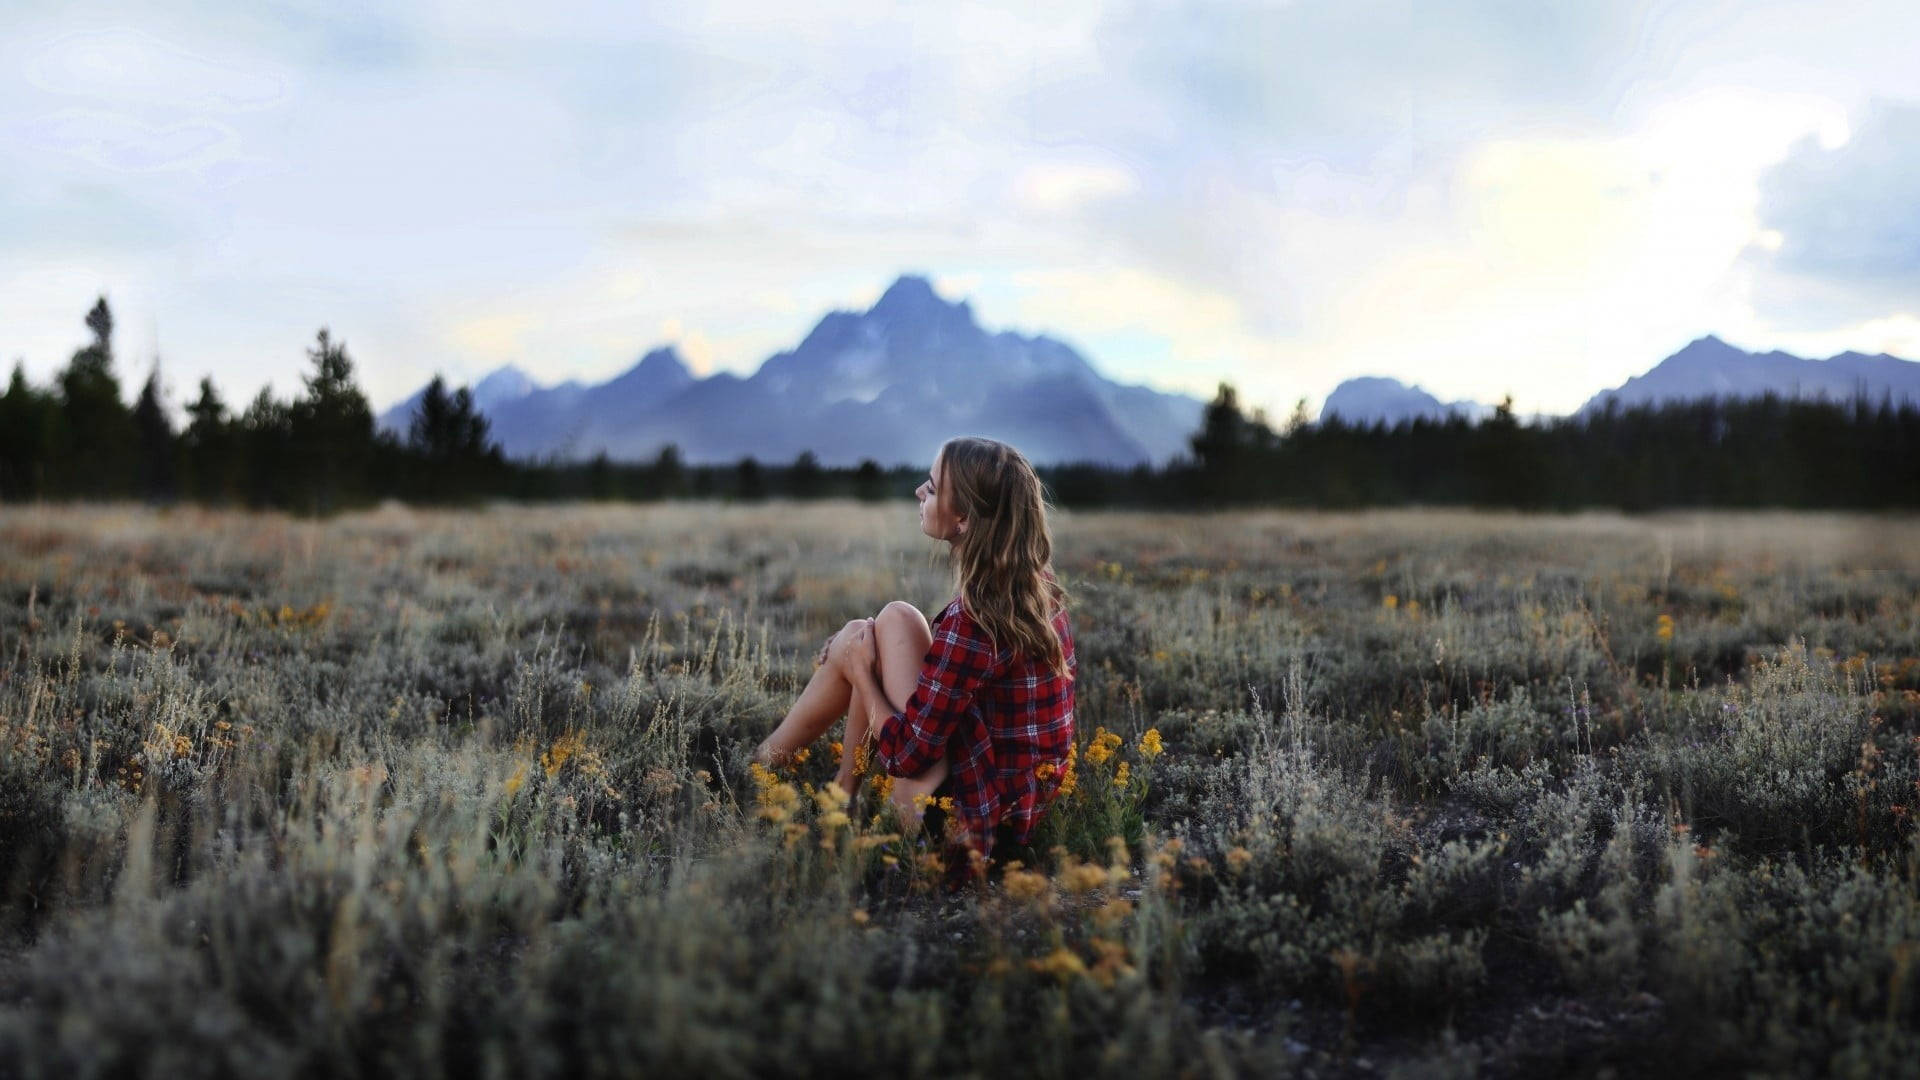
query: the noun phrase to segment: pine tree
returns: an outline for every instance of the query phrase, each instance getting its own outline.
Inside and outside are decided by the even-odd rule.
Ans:
[[[235,478],[245,470],[244,462],[236,460],[237,442],[226,406],[211,378],[206,376],[200,383],[198,399],[186,409],[190,422],[181,437],[188,489],[193,496],[204,501],[223,502],[233,497]]]
[[[84,320],[94,337],[93,343],[75,352],[67,368],[59,375],[61,428],[57,453],[63,480],[59,486],[67,492],[87,497],[112,497],[125,494],[130,486],[132,457],[135,447],[135,433],[129,413],[120,396],[120,387],[112,369],[111,337],[114,323],[107,301],[101,296]]]
[[[293,454],[298,465],[302,509],[327,514],[360,497],[366,489],[374,439],[374,417],[369,403],[353,381],[353,366],[343,342],[334,342],[327,327],[319,329],[315,346],[307,351],[314,370],[305,378],[305,396],[293,403],[289,418]]]
[[[171,501],[176,495],[176,443],[171,423],[163,405],[159,363],[157,359],[132,412],[132,422],[137,433],[139,449],[139,488],[142,495],[152,501]]]
[[[16,362],[7,391],[0,399],[0,498],[18,501],[47,495],[48,474],[55,457],[58,408],[51,396],[32,387],[27,381],[22,363]]]

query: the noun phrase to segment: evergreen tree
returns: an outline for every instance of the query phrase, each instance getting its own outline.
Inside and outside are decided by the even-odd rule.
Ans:
[[[150,501],[170,501],[176,496],[176,448],[174,432],[162,400],[159,363],[157,359],[132,412],[132,422],[137,434],[139,449],[139,490]]]
[[[765,498],[767,492],[762,470],[755,458],[748,456],[741,459],[737,465],[735,489],[737,497],[743,500],[756,501]]]
[[[672,443],[661,448],[652,469],[653,488],[661,498],[672,498],[683,494],[686,484],[685,470],[678,447]]]
[[[297,493],[303,493],[302,478],[295,474],[296,460],[292,434],[292,407],[273,398],[270,387],[263,387],[241,416],[238,424],[237,440],[244,469],[243,482],[246,499],[253,507],[292,506]]]
[[[425,389],[409,423],[408,445],[410,449],[431,459],[448,457],[449,435],[452,404],[443,379],[437,372]]]
[[[130,415],[121,398],[119,385],[113,370],[111,342],[113,319],[105,297],[100,297],[84,321],[94,336],[92,343],[75,352],[67,368],[59,375],[61,427],[57,450],[62,476],[60,485],[66,492],[86,497],[111,497],[125,494],[129,490],[136,439]]]
[[[854,487],[856,497],[864,501],[877,501],[885,496],[885,475],[878,463],[872,459],[862,460],[854,473]]]
[[[198,399],[187,408],[188,425],[181,438],[188,491],[202,501],[225,502],[234,496],[236,479],[244,470],[244,463],[236,460],[237,442],[225,404],[211,378],[205,376],[200,383]]]
[[[811,450],[804,450],[798,455],[789,472],[788,485],[790,492],[797,498],[812,498],[818,496],[822,490],[824,476],[817,457]]]
[[[290,441],[297,466],[302,508],[318,513],[329,513],[364,495],[374,443],[374,418],[370,405],[353,380],[353,366],[343,342],[334,342],[327,327],[319,329],[315,346],[307,351],[314,370],[305,378],[305,395],[293,403],[289,416]]]
[[[16,362],[7,391],[0,399],[0,499],[19,500],[44,497],[48,493],[48,472],[55,459],[58,408],[51,396],[35,389],[27,382],[22,363]]]

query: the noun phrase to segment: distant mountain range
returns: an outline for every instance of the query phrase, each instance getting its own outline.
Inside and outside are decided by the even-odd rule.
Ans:
[[[1920,363],[1883,354],[1869,355],[1848,351],[1822,360],[1802,358],[1785,352],[1749,353],[1710,335],[1695,340],[1642,375],[1633,377],[1621,386],[1598,392],[1575,413],[1582,416],[1616,401],[1623,408],[1706,398],[1749,398],[1771,393],[1784,398],[1822,398],[1842,402],[1860,395],[1877,404],[1882,398],[1920,403]],[[1474,421],[1492,413],[1492,406],[1470,401],[1443,403],[1426,390],[1386,377],[1369,376],[1344,380],[1327,398],[1320,413],[1322,420],[1337,416],[1349,424],[1390,426],[1420,418],[1441,420],[1455,414]]]
[[[1770,392],[1786,398],[1823,398],[1842,402],[1860,395],[1877,404],[1882,398],[1920,402],[1920,363],[1883,354],[1870,355],[1849,351],[1821,360],[1805,359],[1786,352],[1748,353],[1710,335],[1695,340],[1644,374],[1630,379],[1620,387],[1598,393],[1581,407],[1580,414],[1603,408],[1615,400],[1623,407],[1714,397],[1756,397]]]
[[[1326,398],[1320,413],[1321,421],[1337,418],[1350,425],[1367,426],[1382,423],[1389,427],[1416,419],[1441,421],[1457,414],[1471,422],[1491,413],[1493,407],[1466,400],[1445,403],[1417,385],[1408,385],[1390,377],[1366,376],[1345,380]]]
[[[540,386],[513,366],[494,371],[474,386],[475,402],[492,422],[492,433],[509,457],[583,459],[603,452],[615,460],[644,460],[673,443],[688,462],[728,462],[751,456],[763,462],[785,462],[810,449],[826,465],[928,463],[943,440],[959,434],[984,435],[1013,443],[1037,463],[1096,462],[1113,465],[1158,464],[1189,450],[1188,438],[1199,426],[1203,405],[1197,398],[1115,383],[1102,376],[1072,347],[1045,334],[989,333],[979,326],[967,301],[951,303],[938,296],[924,276],[903,274],[866,312],[832,311],[820,320],[797,347],[770,356],[753,375],[693,376],[671,345],[653,349],[628,371],[604,383]],[[381,427],[404,433],[421,395],[417,392],[379,416]]]
[[[827,465],[927,463],[945,437],[976,433],[1012,442],[1038,463],[1158,464],[1187,453],[1205,407],[1199,399],[1109,381],[1072,347],[1045,334],[990,333],[979,326],[967,301],[944,301],[922,275],[902,275],[866,312],[830,311],[795,348],[770,356],[753,375],[694,376],[671,344],[651,350],[623,374],[600,384],[569,381],[545,388],[511,364],[489,374],[472,387],[476,403],[492,422],[492,433],[510,457],[582,460],[603,452],[617,460],[645,460],[672,443],[689,462],[789,461],[808,449]],[[1709,335],[1695,340],[1642,375],[1593,396],[1578,412],[1713,397],[1816,397],[1920,402],[1920,362],[1848,351],[1820,361],[1777,351],[1753,355]],[[1444,402],[1421,387],[1384,376],[1346,379],[1328,396],[1319,415],[1363,425],[1460,416],[1473,422],[1492,413],[1492,405],[1465,400]],[[380,426],[403,434],[421,396],[418,391],[380,415]]]

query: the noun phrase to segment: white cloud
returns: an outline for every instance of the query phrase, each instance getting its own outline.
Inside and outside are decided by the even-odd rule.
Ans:
[[[1863,1],[1844,19],[1805,3],[1585,2],[1523,9],[1508,5],[1133,3],[782,6],[747,3],[533,8],[506,3],[343,6],[304,0],[270,9],[123,4],[118,12],[0,17],[0,130],[25,167],[0,179],[0,280],[22,288],[0,299],[1,349],[49,372],[78,344],[78,315],[101,289],[188,371],[212,370],[242,400],[266,378],[290,390],[321,322],[348,338],[375,401],[392,401],[438,370],[464,380],[511,359],[544,380],[608,377],[669,336],[717,370],[745,371],[800,338],[827,309],[869,304],[899,271],[929,272],[945,296],[973,296],[983,322],[1082,341],[1117,375],[1206,393],[1223,376],[1278,412],[1354,373],[1396,373],[1452,398],[1516,392],[1525,407],[1569,406],[1705,331],[1744,339],[1906,341],[1912,306],[1859,298],[1895,276],[1787,274],[1808,243],[1807,215],[1762,207],[1757,178],[1807,135],[1839,156],[1798,151],[1796,162],[1865,161],[1873,95],[1920,101],[1920,70],[1905,55],[1920,25],[1914,5]],[[1833,174],[1798,199],[1812,209],[1870,205],[1831,196]]]

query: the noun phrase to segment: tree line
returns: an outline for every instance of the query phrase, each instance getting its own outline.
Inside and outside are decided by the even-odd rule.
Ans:
[[[1347,507],[1419,504],[1567,510],[1593,506],[1640,510],[1687,506],[1889,509],[1920,506],[1920,406],[1888,400],[1835,403],[1767,397],[1636,407],[1522,425],[1507,401],[1484,421],[1419,419],[1390,426],[1308,420],[1303,404],[1283,426],[1242,409],[1233,386],[1222,384],[1189,442],[1192,452],[1163,466],[1052,465],[1040,469],[1055,499],[1065,505],[1203,506],[1268,505]],[[378,430],[344,344],[323,327],[307,352],[310,367],[293,399],[277,399],[268,388],[235,412],[206,377],[177,431],[164,402],[157,363],[131,409],[124,404],[114,364],[112,311],[102,297],[84,319],[91,338],[44,389],[31,385],[18,364],[0,401],[0,500],[145,498],[323,514],[391,497],[429,504],[491,499],[584,499],[897,497],[913,488],[922,470],[913,466],[828,467],[807,451],[789,463],[690,464],[670,445],[648,462],[506,460],[468,388],[451,389],[437,375],[427,387],[404,435]]]

